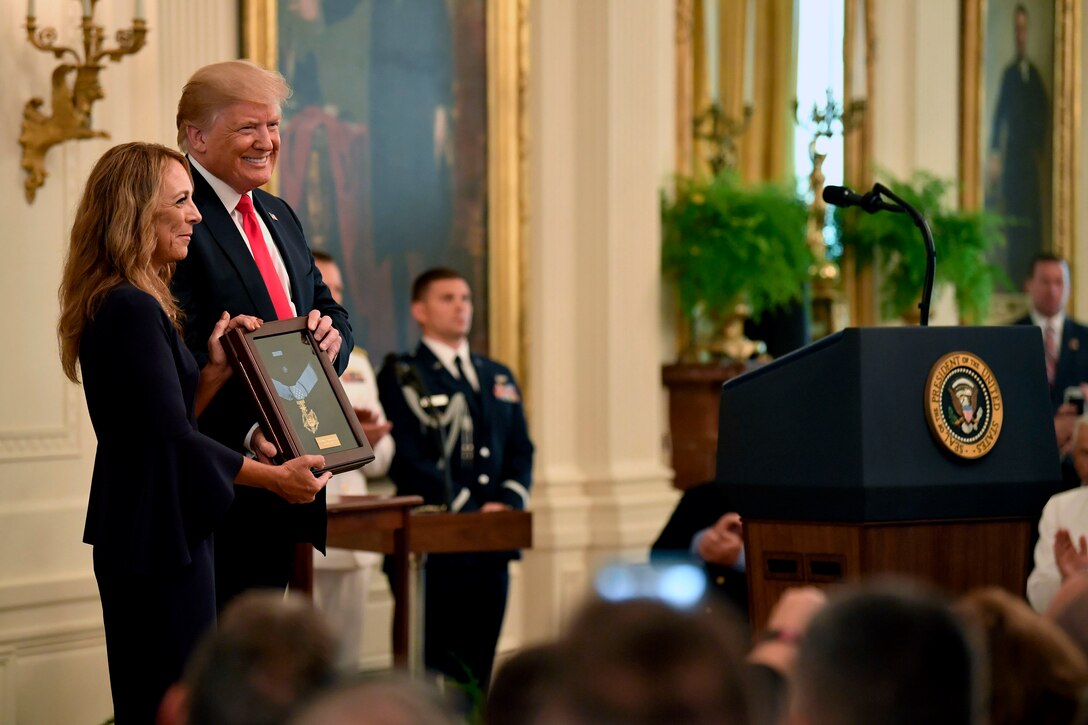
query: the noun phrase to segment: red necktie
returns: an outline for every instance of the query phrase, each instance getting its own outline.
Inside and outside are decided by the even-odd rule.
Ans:
[[[242,226],[249,243],[254,260],[262,277],[276,312],[277,319],[288,319],[294,317],[290,304],[267,247],[250,197],[247,193],[241,197],[235,209],[242,214]]]
[[[1048,321],[1045,328],[1044,335],[1044,342],[1046,369],[1049,384],[1052,388],[1055,383],[1056,373],[1058,358],[1058,340],[1052,323]]]

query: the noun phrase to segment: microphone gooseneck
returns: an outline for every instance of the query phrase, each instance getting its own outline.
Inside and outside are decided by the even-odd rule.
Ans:
[[[857,207],[871,214],[880,211],[907,214],[921,233],[926,249],[926,270],[921,299],[918,306],[920,311],[920,326],[928,326],[930,308],[935,276],[936,254],[931,230],[927,221],[920,212],[878,181],[870,192],[860,195],[845,186],[828,186],[824,188],[822,196],[825,202],[840,207]],[[885,195],[891,202],[885,201]]]

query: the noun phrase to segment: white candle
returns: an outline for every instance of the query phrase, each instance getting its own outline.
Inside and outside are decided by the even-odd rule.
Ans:
[[[755,0],[748,0],[745,14],[746,28],[744,46],[743,87],[743,101],[746,106],[752,106],[754,98],[756,25],[756,9]]]
[[[82,0],[83,12],[83,17],[92,17],[92,0]]]
[[[136,0],[135,8],[134,17],[141,20],[144,19],[144,0]]]
[[[27,17],[35,17],[36,15],[35,0],[28,0],[27,13]]]
[[[853,52],[852,99],[864,99],[867,95],[867,36],[865,12],[865,0],[857,0],[856,5]]]

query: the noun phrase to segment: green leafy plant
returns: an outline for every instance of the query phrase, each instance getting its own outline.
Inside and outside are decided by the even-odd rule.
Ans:
[[[916,172],[909,181],[892,179],[886,185],[925,216],[931,226],[937,258],[935,285],[953,284],[956,302],[962,322],[977,324],[985,321],[995,285],[1011,286],[1005,273],[988,260],[990,251],[1005,244],[1003,228],[1007,221],[1000,215],[983,211],[963,211],[952,208],[946,203],[954,183],[927,172]],[[907,215],[888,213],[866,214],[855,208],[835,210],[835,219],[844,248],[854,250],[860,265],[873,264],[881,275],[881,310],[886,317],[908,316],[917,306],[923,286],[926,266],[924,243],[919,232]]]
[[[725,172],[708,179],[678,177],[672,197],[662,195],[661,210],[663,230],[662,269],[675,283],[682,311],[689,323],[701,308],[713,314],[733,309],[739,301],[746,301],[756,319],[764,312],[801,298],[814,259],[805,241],[806,208],[801,200],[787,188],[771,184],[743,186],[735,173]]]

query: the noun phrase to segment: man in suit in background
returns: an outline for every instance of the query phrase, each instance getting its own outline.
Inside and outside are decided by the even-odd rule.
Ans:
[[[411,313],[421,329],[422,339],[414,352],[388,358],[378,377],[379,396],[390,421],[397,451],[389,473],[400,495],[422,495],[426,504],[445,506],[453,513],[527,508],[531,482],[533,446],[529,438],[520,392],[509,368],[469,350],[467,339],[472,320],[471,290],[465,278],[453,270],[438,268],[423,273],[413,283]],[[426,566],[425,665],[461,683],[477,682],[486,691],[506,606],[509,561],[520,554],[513,552],[429,555]]]
[[[1063,457],[1069,453],[1072,445],[1073,424],[1080,412],[1071,404],[1063,402],[1066,388],[1087,387],[1088,379],[1088,328],[1066,315],[1064,308],[1068,299],[1069,281],[1069,270],[1064,258],[1051,254],[1039,254],[1033,258],[1025,289],[1030,299],[1030,312],[1016,323],[1037,325],[1041,331],[1057,442]]]
[[[339,355],[342,346],[350,352],[353,344],[346,311],[334,301],[315,266],[300,224],[292,209],[280,199],[257,188],[271,179],[279,149],[280,108],[291,92],[281,75],[245,61],[229,61],[200,68],[185,86],[177,109],[178,143],[192,164],[194,199],[204,221],[194,229],[187,259],[177,267],[172,287],[184,311],[185,340],[200,363],[206,358],[206,340],[215,319],[224,311],[257,316],[267,321],[305,315],[320,347],[342,374],[348,357]],[[326,533],[325,491],[308,504],[291,504],[270,490],[237,487],[235,500],[215,538],[217,608],[245,589],[264,587],[284,589],[292,572],[296,542],[310,542],[323,552]],[[256,426],[257,413],[237,377],[230,380],[199,420],[200,430],[233,448],[272,457],[276,452]]]

